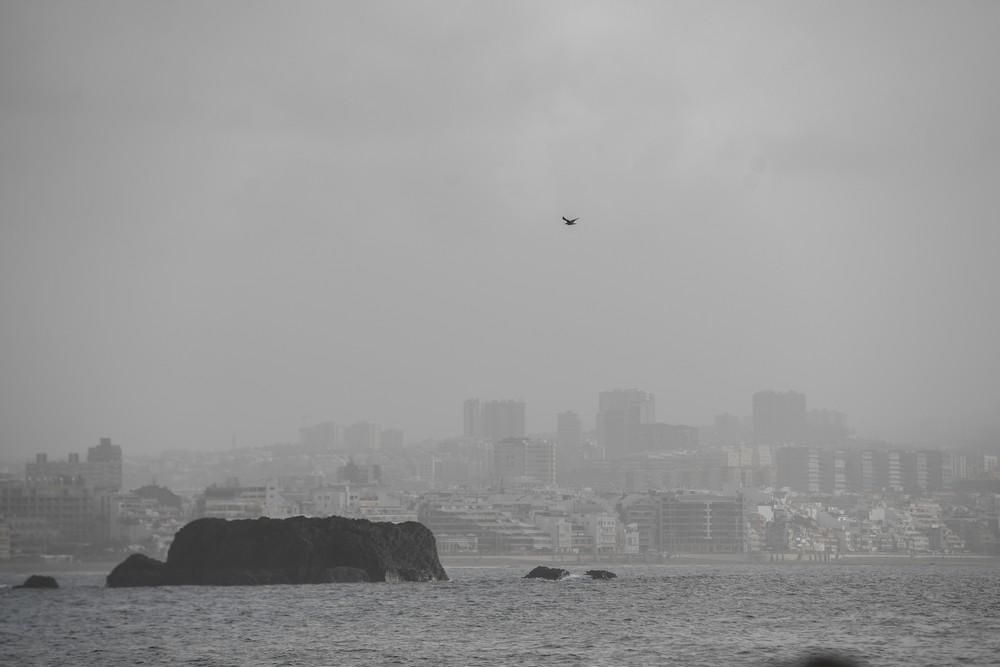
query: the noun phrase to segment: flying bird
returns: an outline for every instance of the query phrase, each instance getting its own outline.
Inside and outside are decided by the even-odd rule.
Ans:
[[[567,219],[564,215],[561,220],[563,220],[565,225],[575,225],[577,220],[580,218]]]

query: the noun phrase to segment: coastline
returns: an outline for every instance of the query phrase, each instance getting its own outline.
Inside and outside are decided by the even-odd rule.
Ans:
[[[440,558],[442,565],[446,568],[502,567],[530,569],[536,565],[569,568],[612,568],[616,566],[645,566],[666,567],[684,565],[731,565],[736,564],[794,566],[868,565],[954,565],[1000,567],[1000,558],[977,554],[929,554],[912,556],[904,554],[848,554],[829,561],[798,559],[798,554],[786,553],[784,559],[771,560],[768,552],[733,554],[676,554],[667,559],[583,558],[572,557],[562,558],[549,555],[506,555],[448,556]]]
[[[22,560],[0,561],[0,575],[31,574],[51,575],[72,573],[79,574],[109,573],[127,556],[122,556],[122,558],[114,561],[99,560],[91,561],[87,560],[75,561],[50,561]]]
[[[786,553],[784,559],[771,560],[768,552],[755,552],[751,554],[676,554],[668,559],[556,557],[549,555],[491,555],[441,556],[440,561],[444,568],[525,568],[525,572],[538,564],[569,569],[605,569],[624,566],[666,567],[685,565],[724,565],[745,564],[789,566],[868,565],[947,565],[1000,567],[1000,557],[976,554],[918,554],[911,556],[904,554],[849,554],[827,561],[799,559],[795,553]],[[0,561],[0,575],[41,575],[110,573],[125,557],[113,560],[34,561],[20,560]]]

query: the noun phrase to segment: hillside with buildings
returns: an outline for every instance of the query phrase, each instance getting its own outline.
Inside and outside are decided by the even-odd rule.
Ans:
[[[554,434],[526,434],[524,402],[465,400],[462,436],[407,444],[402,431],[360,421],[344,428],[330,421],[303,428],[296,443],[213,452],[169,451],[154,457],[133,457],[106,437],[85,453],[54,461],[41,452],[20,471],[7,471],[0,480],[0,559],[9,563],[43,558],[108,559],[133,551],[163,557],[177,529],[197,517],[241,518],[337,515],[395,522],[418,520],[434,530],[442,557],[524,556],[659,561],[681,555],[740,554],[757,559],[825,560],[884,555],[1000,555],[1000,469],[996,449],[917,448],[862,439],[850,433],[844,415],[828,410],[806,410],[805,396],[791,392],[755,393],[749,419],[722,415],[706,428],[656,422],[654,396],[640,390],[601,391],[592,431],[574,411],[556,415]]]

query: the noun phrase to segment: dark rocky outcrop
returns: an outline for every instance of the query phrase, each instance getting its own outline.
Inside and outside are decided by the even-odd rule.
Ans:
[[[551,580],[559,580],[571,574],[566,570],[561,568],[554,568],[543,566],[537,566],[528,573],[524,578],[539,578]]]
[[[162,585],[169,579],[166,563],[152,558],[143,554],[131,554],[124,561],[114,568],[107,578],[107,585],[112,587],[129,586],[151,586]]]
[[[363,569],[354,567],[339,566],[330,569],[328,573],[331,582],[342,583],[348,583],[369,582],[370,580],[367,571]]]
[[[605,570],[587,570],[584,574],[594,579],[606,580],[616,578],[617,575],[615,573]]]
[[[16,588],[43,589],[57,589],[59,586],[55,578],[50,576],[42,575],[32,575],[27,578],[23,584],[13,587]]]
[[[132,554],[107,576],[108,587],[174,585],[234,585],[447,580],[447,575],[439,562],[434,534],[422,524],[414,522],[397,524],[339,517],[312,518],[296,517],[287,519],[264,518],[249,520],[198,519],[187,524],[176,534],[165,563],[139,554]]]

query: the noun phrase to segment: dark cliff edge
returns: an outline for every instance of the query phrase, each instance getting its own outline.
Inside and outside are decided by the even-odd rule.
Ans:
[[[338,517],[310,518],[300,516],[286,519],[263,518],[242,520],[200,519],[190,522],[176,533],[165,563],[140,554],[133,554],[113,569],[107,578],[107,587],[177,585],[251,585],[355,582],[436,581],[449,579],[438,558],[435,537],[427,527],[417,522],[393,523]]]

